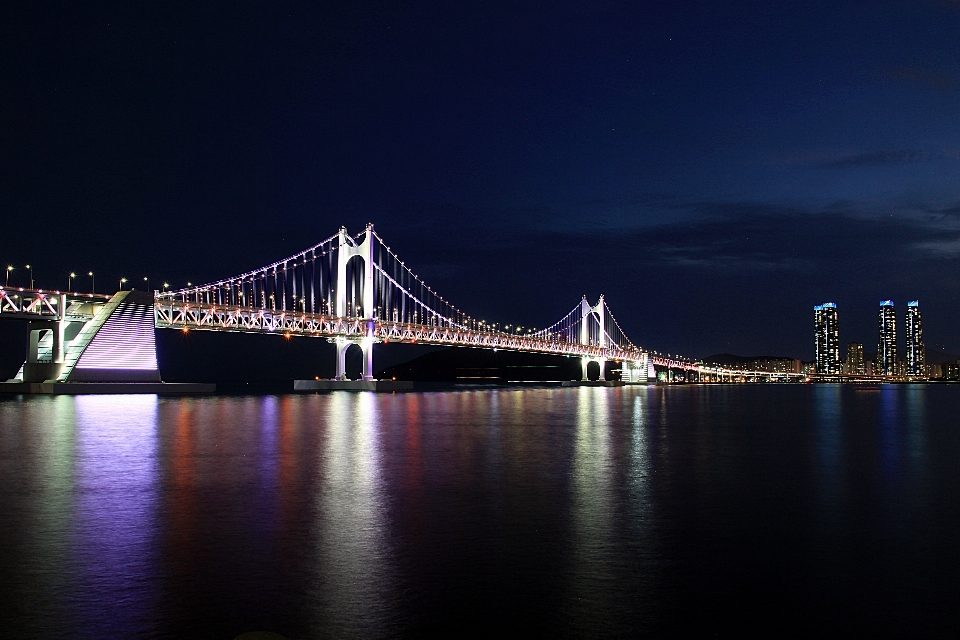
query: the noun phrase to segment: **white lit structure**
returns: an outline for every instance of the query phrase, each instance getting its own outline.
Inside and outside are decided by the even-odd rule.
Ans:
[[[362,380],[373,381],[373,345],[375,341],[374,314],[374,242],[373,225],[368,225],[364,233],[364,240],[358,244],[349,236],[345,227],[341,227],[338,236],[338,245],[337,256],[338,262],[336,291],[337,301],[336,311],[338,317],[358,317],[365,321],[363,338],[347,338],[338,336],[332,340],[336,345],[337,355],[336,380],[347,380],[345,365],[346,352],[351,344],[358,344],[363,352],[363,361]],[[363,276],[361,289],[362,311],[357,314],[357,302],[352,295],[351,283],[348,278],[348,264],[355,256],[363,261]]]
[[[907,305],[905,324],[906,358],[906,375],[911,376],[925,376],[926,372],[925,363],[925,347],[922,334],[922,318],[918,301],[909,301]]]
[[[582,369],[581,380],[588,380],[588,366],[591,361],[599,364],[599,381],[605,381],[606,347],[606,336],[603,310],[604,304],[604,298],[601,294],[598,303],[594,306],[589,305],[585,295],[581,300],[580,309],[580,327],[579,336],[580,344],[586,346],[595,345],[601,349],[601,356],[585,356],[581,358]],[[590,330],[594,328],[591,318],[595,320],[596,324],[595,333]]]
[[[879,333],[877,355],[874,367],[877,374],[889,376],[898,375],[896,324],[896,318],[893,300],[880,301],[879,320]]]
[[[815,319],[816,371],[821,374],[837,374],[841,373],[839,333],[837,308],[835,303],[829,302],[814,307]]]

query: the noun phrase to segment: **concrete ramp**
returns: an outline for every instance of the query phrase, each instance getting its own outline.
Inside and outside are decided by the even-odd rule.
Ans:
[[[161,381],[157,361],[154,329],[153,294],[131,291],[117,292],[103,304],[89,305],[91,315],[63,310],[57,317],[31,320],[31,336],[26,361],[12,382],[29,383],[157,383]],[[66,305],[64,300],[59,306],[63,309]]]
[[[160,374],[157,363],[154,327],[153,296],[147,293],[131,291],[117,293],[67,348],[64,367],[58,380],[69,382],[160,382]]]

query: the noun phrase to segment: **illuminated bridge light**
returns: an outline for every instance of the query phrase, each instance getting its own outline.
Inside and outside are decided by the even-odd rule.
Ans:
[[[124,301],[106,321],[81,356],[74,369],[158,371],[155,343],[153,308],[148,305]]]

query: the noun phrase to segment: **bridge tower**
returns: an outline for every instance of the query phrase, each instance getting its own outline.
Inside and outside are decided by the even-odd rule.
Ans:
[[[581,301],[580,344],[585,345],[590,345],[589,319],[591,315],[595,315],[599,325],[599,344],[604,354],[607,347],[604,314],[604,296],[601,295],[598,302],[595,306],[591,306],[584,295]],[[605,381],[605,370],[606,356],[597,357],[587,356],[582,356],[582,375],[581,380],[588,380],[587,367],[590,362],[598,362],[600,369],[599,381]]]
[[[358,256],[362,259],[364,267],[362,290],[362,318],[366,324],[365,335],[361,340],[339,338],[334,339],[337,355],[336,380],[346,380],[345,365],[346,351],[352,343],[360,345],[363,353],[362,380],[373,380],[373,349],[375,329],[374,284],[374,251],[373,224],[367,224],[363,241],[356,245],[343,226],[339,232],[337,281],[336,294],[336,313],[339,318],[356,317],[356,309],[348,309],[348,295],[349,283],[347,277],[347,265],[351,259]]]

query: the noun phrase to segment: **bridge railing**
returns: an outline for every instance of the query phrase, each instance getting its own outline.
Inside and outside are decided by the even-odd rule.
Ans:
[[[69,292],[2,286],[0,290],[0,318],[33,320],[86,319],[93,317],[98,307],[108,301],[111,296],[101,294]]]

